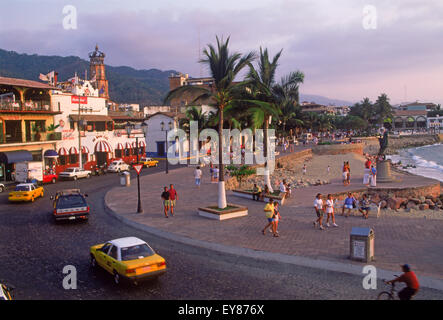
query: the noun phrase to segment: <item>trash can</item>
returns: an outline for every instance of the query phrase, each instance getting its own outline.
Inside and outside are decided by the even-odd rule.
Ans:
[[[374,231],[370,228],[353,227],[351,231],[350,240],[350,259],[353,260],[367,262],[374,260]]]
[[[126,171],[125,171],[120,174],[120,182],[122,186],[126,186],[126,187],[130,186],[130,173]]]

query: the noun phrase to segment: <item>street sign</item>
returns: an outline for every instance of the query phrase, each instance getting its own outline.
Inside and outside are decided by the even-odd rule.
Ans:
[[[138,175],[139,175],[143,166],[142,164],[134,164],[133,167],[136,171]]]

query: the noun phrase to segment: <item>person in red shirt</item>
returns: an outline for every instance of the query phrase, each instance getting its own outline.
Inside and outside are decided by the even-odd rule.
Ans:
[[[402,300],[409,300],[418,292],[419,288],[419,283],[417,278],[414,272],[410,270],[410,265],[406,264],[402,266],[403,273],[404,272],[401,276],[386,283],[391,284],[397,282],[404,282],[407,286],[399,292],[398,295],[401,301]]]
[[[173,184],[170,184],[170,188],[168,192],[169,192],[170,207],[171,215],[174,216],[174,208],[176,204],[176,200],[178,200],[178,195],[175,189],[174,188]]]

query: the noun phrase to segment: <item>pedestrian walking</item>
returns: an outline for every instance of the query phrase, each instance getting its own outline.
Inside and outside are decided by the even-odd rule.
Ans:
[[[327,217],[326,226],[328,227],[330,226],[329,221],[331,218],[332,224],[334,227],[338,227],[338,226],[335,221],[334,202],[334,201],[331,194],[328,194],[326,202],[326,211]]]
[[[330,165],[328,165],[327,168],[327,174],[329,177],[330,173]]]
[[[318,193],[314,201],[314,208],[316,212],[317,218],[318,219],[314,222],[313,223],[316,228],[318,224],[320,230],[324,230],[324,228],[322,225],[322,219],[324,215],[324,211],[323,200],[321,199],[321,195],[322,194]]]
[[[176,200],[178,200],[178,195],[175,188],[174,188],[173,184],[170,184],[170,187],[168,192],[169,194],[169,202],[171,215],[174,216],[174,208],[176,204]]]
[[[163,193],[162,192],[161,197],[163,202],[164,210],[165,217],[168,218],[169,204],[170,206],[169,197],[170,197],[169,194],[168,189],[165,185]]]
[[[273,227],[274,219],[274,214],[275,216],[274,209],[274,203],[272,199],[269,199],[269,201],[266,205],[264,209],[266,217],[268,222],[267,224],[262,231],[262,234],[265,235],[266,233],[266,229],[270,228],[268,227]]]
[[[200,188],[202,173],[201,168],[200,170],[200,166],[197,166],[194,172],[195,182],[195,183],[198,189],[199,188]]]
[[[213,168],[213,178],[215,183],[218,182],[219,176],[219,170],[218,166],[215,166],[214,170]]]
[[[304,164],[303,167],[303,175],[306,175],[307,169],[306,164]]]
[[[279,221],[281,218],[279,211],[279,203],[276,201],[274,201],[274,228],[273,232],[275,237],[277,237],[279,236],[278,227]]]
[[[372,187],[376,187],[376,177],[377,171],[375,167],[373,166],[375,165],[371,165],[371,169],[370,186]]]

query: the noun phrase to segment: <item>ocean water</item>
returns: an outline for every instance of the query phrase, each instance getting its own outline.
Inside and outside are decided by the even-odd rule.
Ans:
[[[401,161],[402,165],[412,165],[417,167],[405,169],[414,174],[435,179],[443,182],[443,144],[435,144],[431,145],[414,148],[400,150],[398,155],[393,155],[388,157],[395,163]]]

